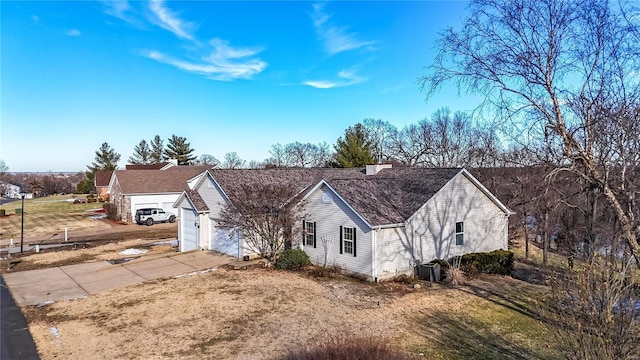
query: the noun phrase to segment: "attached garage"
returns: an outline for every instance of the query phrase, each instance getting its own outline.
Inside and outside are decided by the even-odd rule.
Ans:
[[[181,252],[195,250],[198,248],[199,239],[198,238],[199,228],[197,222],[198,214],[195,210],[188,208],[180,208],[180,218],[181,226],[178,226],[180,230],[178,236],[179,237],[180,249]]]
[[[238,237],[230,233],[230,231],[217,228],[214,226],[212,226],[211,236],[210,249],[221,253],[235,257],[239,257],[238,252],[239,246],[238,241]]]

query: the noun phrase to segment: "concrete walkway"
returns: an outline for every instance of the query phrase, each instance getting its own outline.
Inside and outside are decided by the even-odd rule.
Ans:
[[[121,287],[149,280],[174,276],[217,267],[237,261],[233,258],[212,252],[197,251],[160,257],[147,258],[143,257],[126,263],[113,265],[106,261],[78,264],[45,269],[3,274],[4,280],[18,306],[36,305],[49,301],[65,300],[84,297],[107,290]]]

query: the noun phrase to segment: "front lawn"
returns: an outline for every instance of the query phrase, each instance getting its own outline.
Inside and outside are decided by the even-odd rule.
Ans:
[[[74,204],[73,200],[77,198],[87,199],[85,195],[58,195],[24,200],[24,238],[39,236],[48,236],[52,237],[56,234],[61,237],[66,227],[70,231],[96,231],[108,229],[112,226],[107,222],[96,219],[102,215],[93,211],[102,209],[102,203],[82,203]],[[6,216],[0,218],[0,229],[2,229],[2,239],[7,239],[13,236],[14,240],[19,240],[21,231],[22,217],[17,210],[22,206],[21,199],[1,206],[0,209],[4,209]]]
[[[23,309],[29,319],[30,327],[42,359],[67,358],[82,359],[86,358],[235,359],[277,359],[288,350],[336,336],[370,338],[374,341],[386,341],[417,358],[456,359],[547,359],[561,358],[555,350],[547,346],[549,335],[543,323],[537,317],[535,302],[547,289],[507,277],[483,276],[463,287],[449,288],[438,285],[416,289],[397,283],[372,284],[349,279],[314,279],[307,274],[260,269],[238,271],[219,269],[210,273],[152,281],[103,293],[80,300],[60,302],[42,308],[30,307]]]

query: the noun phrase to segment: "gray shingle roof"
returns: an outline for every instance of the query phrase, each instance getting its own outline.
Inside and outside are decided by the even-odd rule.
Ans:
[[[191,179],[211,168],[208,166],[176,166],[165,170],[117,170],[115,173],[123,194],[147,194],[170,193],[179,193],[184,190],[188,190],[187,180]]]
[[[403,223],[442,188],[446,183],[463,169],[457,168],[401,168],[399,169],[384,169],[378,174],[356,179],[325,179],[330,186],[373,226],[380,225]]]
[[[238,201],[237,196],[243,193],[240,189],[242,185],[261,184],[280,184],[285,183],[295,188],[297,194],[309,189],[323,179],[360,214],[372,225],[378,225],[402,223],[413,214],[462,169],[458,168],[433,169],[425,168],[393,168],[381,170],[377,175],[365,175],[363,169],[280,169],[234,170],[216,169],[209,171],[227,194],[232,202]]]
[[[178,166],[165,170],[120,170],[115,172],[124,194],[162,193],[186,191],[186,195],[191,199],[199,212],[208,210],[207,205],[197,192],[188,189],[187,181],[208,170],[225,192],[232,202],[239,201],[243,193],[242,187],[254,185],[286,184],[296,193],[302,194],[323,179],[362,216],[372,225],[396,224],[404,222],[434,195],[462,169],[458,168],[433,169],[427,168],[400,168],[384,169],[377,174],[367,176],[362,169],[232,169],[211,169],[206,166]]]
[[[186,190],[186,195],[191,201],[195,207],[196,211],[200,212],[209,210],[209,208],[204,200],[197,191],[193,190]]]
[[[291,187],[294,193],[300,193],[316,184],[322,179],[345,178],[362,178],[366,176],[362,169],[327,169],[323,168],[301,169],[280,169],[214,169],[209,171],[214,178],[220,185],[232,202],[239,201],[238,196],[243,194],[242,186],[254,184],[263,186],[273,184],[286,184]]]

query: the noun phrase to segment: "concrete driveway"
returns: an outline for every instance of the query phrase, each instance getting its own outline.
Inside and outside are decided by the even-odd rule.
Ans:
[[[98,293],[102,291],[121,287],[149,280],[175,276],[218,267],[236,261],[234,258],[211,252],[198,251],[194,252],[145,259],[144,257],[122,264],[113,265],[106,261],[78,264],[45,269],[3,274],[4,280],[18,306],[36,305],[49,301],[65,300],[84,297]]]

